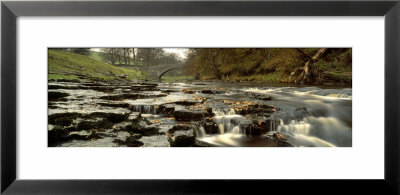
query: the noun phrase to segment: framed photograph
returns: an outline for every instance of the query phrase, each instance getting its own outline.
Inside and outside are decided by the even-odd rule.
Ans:
[[[1,7],[1,192],[7,194],[88,194],[92,193],[115,194],[230,194],[276,193],[341,194],[345,188],[347,193],[364,193],[399,194],[399,102],[399,38],[400,8],[399,1],[264,1],[2,1]]]

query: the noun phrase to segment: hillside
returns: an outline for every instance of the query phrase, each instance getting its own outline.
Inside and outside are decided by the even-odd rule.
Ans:
[[[48,52],[48,73],[49,71],[48,79],[55,79],[53,80],[62,79],[67,79],[71,80],[78,79],[101,80],[127,80],[142,79],[145,77],[138,71],[125,69],[121,68],[105,63],[96,60],[86,56],[64,51],[58,50],[51,50],[51,48]]]
[[[351,85],[352,79],[352,48],[329,48],[325,50],[315,59],[311,59],[318,53],[321,48],[226,48],[200,48],[202,49],[190,48],[188,54],[186,70],[186,74],[194,76],[198,79],[203,80],[215,79],[219,80],[242,81],[265,82],[295,82],[313,84],[342,84]],[[309,64],[308,70],[312,70],[312,72],[302,73],[305,69],[305,64]]]

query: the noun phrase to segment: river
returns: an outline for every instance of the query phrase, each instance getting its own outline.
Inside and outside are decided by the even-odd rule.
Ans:
[[[245,147],[249,146],[262,147],[284,146],[305,147],[352,147],[352,89],[339,86],[304,86],[284,84],[268,84],[212,82],[174,83],[147,84],[90,82],[82,83],[60,82],[49,82],[49,135],[52,139],[48,146],[78,147],[137,146],[151,147],[156,146],[164,147],[175,146],[234,146]],[[108,113],[124,114],[127,118],[120,120],[111,120],[109,115],[102,115],[105,119],[98,117],[101,112]],[[65,117],[64,113],[78,113],[65,124],[59,123],[60,119],[53,117]],[[95,125],[102,122],[104,128]],[[103,121],[111,122],[110,126]],[[93,127],[85,127],[90,123]],[[136,121],[135,125],[130,121]],[[130,128],[125,127],[130,124]]]

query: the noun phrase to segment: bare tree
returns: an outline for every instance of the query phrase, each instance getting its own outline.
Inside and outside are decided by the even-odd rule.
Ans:
[[[296,75],[300,72],[300,75],[295,79],[295,83],[309,82],[312,80],[313,74],[313,67],[312,65],[319,60],[322,56],[328,49],[329,48],[320,48],[313,56],[301,49],[297,49],[297,50],[308,58],[308,59],[303,67],[295,68],[297,69],[293,70],[289,77],[289,81],[290,81],[292,77]]]

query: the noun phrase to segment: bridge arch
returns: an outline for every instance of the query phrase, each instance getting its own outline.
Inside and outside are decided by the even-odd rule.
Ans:
[[[172,67],[174,68],[170,68],[161,72],[158,77],[158,81],[161,82],[162,75],[163,76],[165,76],[163,75],[170,71],[178,69],[182,69],[182,67]]]
[[[184,65],[184,63],[179,63],[177,64],[169,64],[153,66],[147,66],[127,65],[116,65],[119,67],[127,69],[132,69],[140,71],[147,73],[148,77],[153,80],[157,80],[157,78],[160,83],[161,81],[161,77],[168,72],[172,70],[179,69],[183,69]]]

